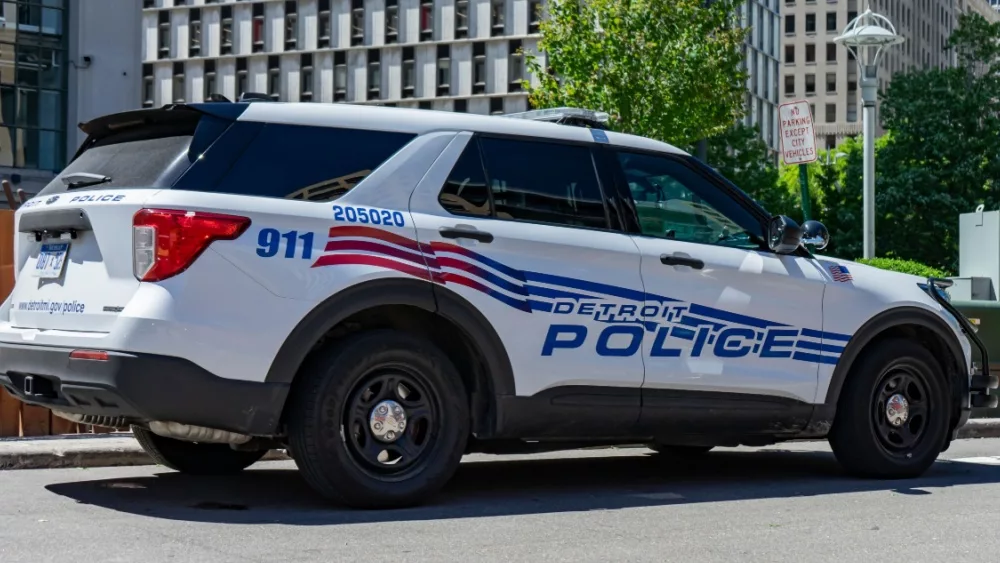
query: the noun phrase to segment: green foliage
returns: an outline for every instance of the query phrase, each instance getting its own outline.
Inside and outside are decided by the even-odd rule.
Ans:
[[[878,268],[891,271],[918,276],[925,278],[933,277],[940,278],[948,277],[947,272],[915,261],[890,258],[874,258],[872,259],[858,259],[857,262]]]
[[[742,68],[742,47],[747,30],[735,24],[736,8],[743,0],[717,0],[706,7],[704,0],[550,0],[547,5],[548,17],[541,20],[539,49],[544,55],[526,55],[526,64],[538,83],[523,82],[534,108],[573,106],[606,111],[611,117],[613,129],[681,145],[718,134],[730,127],[742,114],[747,74]]]
[[[791,194],[783,193],[777,188],[778,180],[778,170],[766,144],[760,136],[759,131],[753,127],[740,123],[709,139],[708,146],[708,161],[712,167],[757,201],[766,209],[783,209],[795,204]]]

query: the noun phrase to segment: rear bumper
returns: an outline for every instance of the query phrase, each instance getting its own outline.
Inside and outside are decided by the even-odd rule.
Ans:
[[[288,390],[288,385],[250,382],[221,378],[184,359],[159,355],[110,352],[107,361],[71,359],[69,348],[0,343],[0,384],[22,401],[73,414],[123,419],[127,422],[172,421],[258,436],[274,436],[278,429],[278,423]]]

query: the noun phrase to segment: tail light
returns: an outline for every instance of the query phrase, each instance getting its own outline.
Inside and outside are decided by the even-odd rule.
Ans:
[[[246,217],[203,212],[165,209],[142,209],[135,214],[133,220],[133,269],[135,277],[141,281],[153,282],[163,280],[176,275],[187,269],[213,241],[237,239],[252,222]]]

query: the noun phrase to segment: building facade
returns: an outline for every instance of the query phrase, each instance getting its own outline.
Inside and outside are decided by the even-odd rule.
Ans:
[[[0,115],[3,121],[0,130],[0,175],[29,194],[37,192],[63,167],[83,139],[75,124],[101,114],[137,107],[139,100],[138,76],[142,67],[138,54],[140,42],[139,24],[142,12],[137,4],[115,0],[86,0],[87,10],[76,10],[77,2],[68,0],[8,0],[0,3]],[[8,203],[0,198],[0,208]],[[108,33],[108,27],[119,31]]]
[[[873,11],[887,17],[894,25],[897,33],[905,38],[905,42],[888,48],[879,68],[879,90],[884,91],[894,73],[913,68],[944,68],[956,64],[955,55],[944,51],[948,38],[956,26],[959,13],[986,7],[984,0],[783,0],[782,100],[787,101],[803,99],[810,102],[816,131],[818,148],[833,148],[846,137],[860,135],[862,131],[861,104],[857,63],[845,47],[835,44],[834,40],[856,16],[870,6]]]
[[[539,22],[544,0],[143,0],[143,106],[153,107],[173,102],[200,102],[217,93],[234,100],[245,92],[267,93],[275,100],[370,103],[487,114],[500,114],[528,110],[528,100],[520,82],[527,77],[523,53],[537,53]],[[754,29],[747,46],[747,64],[753,75],[748,84],[747,123],[758,127],[769,144],[776,149],[779,51],[779,0],[749,0],[743,7],[742,21]]]
[[[781,36],[780,0],[748,0],[741,6],[741,19],[743,26],[750,28],[745,47],[745,63],[748,76],[745,115],[744,120],[746,125],[755,127],[760,133],[761,137],[773,151],[780,151],[777,112],[779,102],[780,58]]]

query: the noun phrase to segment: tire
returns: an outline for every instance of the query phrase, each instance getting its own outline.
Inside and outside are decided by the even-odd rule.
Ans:
[[[144,428],[133,426],[132,431],[139,444],[155,463],[186,474],[197,475],[228,475],[237,473],[256,463],[266,454],[268,450],[254,451],[242,451],[234,450],[226,444],[188,442],[160,436]]]
[[[652,444],[646,447],[661,455],[673,457],[699,457],[705,455],[715,447],[712,446],[678,445]]]
[[[305,481],[326,499],[355,508],[392,508],[419,505],[440,491],[457,469],[468,442],[470,430],[468,395],[454,366],[438,348],[425,339],[395,330],[372,330],[355,335],[314,353],[303,367],[294,386],[290,412],[287,421],[291,451]],[[380,428],[374,414],[379,405],[388,406],[390,415],[398,405],[406,416],[406,427],[393,426],[395,419],[388,415]]]
[[[951,407],[944,371],[931,353],[914,341],[893,338],[879,343],[863,354],[852,368],[841,394],[829,438],[835,456],[848,473],[861,477],[893,479],[912,478],[922,475],[937,459],[949,430]],[[891,417],[886,405],[897,395],[906,399],[906,417]]]

